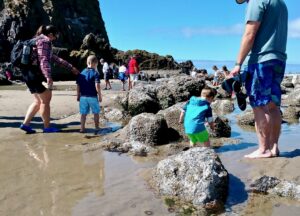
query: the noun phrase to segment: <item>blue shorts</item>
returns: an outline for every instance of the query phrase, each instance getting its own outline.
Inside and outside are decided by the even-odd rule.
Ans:
[[[270,101],[274,102],[279,107],[281,103],[281,83],[283,79],[285,70],[285,62],[278,60],[271,60],[261,63],[248,65],[245,69],[246,76],[245,85],[247,91],[247,95],[249,96],[250,105],[253,107],[266,106]]]
[[[98,114],[100,113],[100,109],[99,102],[97,98],[98,97],[86,97],[82,96],[81,95],[79,104],[80,114],[85,115],[87,115],[90,111],[91,108],[93,114]]]
[[[122,72],[120,72],[118,78],[119,80],[123,81],[123,82],[127,80],[126,74]]]

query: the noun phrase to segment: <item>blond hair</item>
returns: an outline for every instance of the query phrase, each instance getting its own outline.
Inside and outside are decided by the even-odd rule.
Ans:
[[[87,65],[98,64],[98,60],[96,56],[94,55],[89,55],[87,59]]]
[[[201,97],[208,98],[214,98],[216,95],[216,90],[212,88],[208,87],[204,87],[201,92]]]

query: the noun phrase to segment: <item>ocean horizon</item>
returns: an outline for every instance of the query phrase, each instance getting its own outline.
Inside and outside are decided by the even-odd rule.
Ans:
[[[228,69],[229,70],[230,70],[234,67],[235,61],[223,61],[205,60],[191,60],[196,68],[199,69],[206,69],[210,75],[211,74],[213,73],[212,67],[215,65],[219,68],[220,68],[224,65],[226,65]],[[287,63],[285,73],[288,74],[300,74],[300,64],[292,63]],[[182,62],[187,60],[178,60],[178,62]]]

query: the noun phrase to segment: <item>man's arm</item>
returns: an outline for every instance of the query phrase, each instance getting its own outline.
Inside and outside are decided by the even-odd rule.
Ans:
[[[253,46],[255,40],[256,34],[260,26],[260,22],[258,22],[248,21],[246,25],[245,30],[243,35],[239,52],[237,57],[236,64],[234,68],[231,72],[230,75],[233,76],[237,75],[240,72],[241,66],[243,63],[246,57],[251,50]]]

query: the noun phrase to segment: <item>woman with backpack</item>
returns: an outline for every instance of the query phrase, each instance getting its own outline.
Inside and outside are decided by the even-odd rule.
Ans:
[[[28,109],[24,120],[20,127],[20,129],[24,130],[27,134],[31,134],[37,132],[29,126],[32,119],[38,111],[40,112],[44,125],[43,133],[52,133],[59,132],[59,129],[54,127],[50,127],[50,103],[52,95],[52,86],[53,82],[51,74],[51,63],[54,63],[70,71],[74,74],[79,74],[80,72],[68,62],[60,58],[52,53],[52,41],[56,40],[59,36],[57,28],[52,25],[44,26],[43,24],[37,31],[35,37],[36,41],[36,45],[32,47],[32,52],[30,58],[31,62],[30,66],[23,68],[23,72],[24,80],[26,84],[34,98],[33,102]],[[43,81],[47,81],[48,88],[44,87],[42,83]]]

